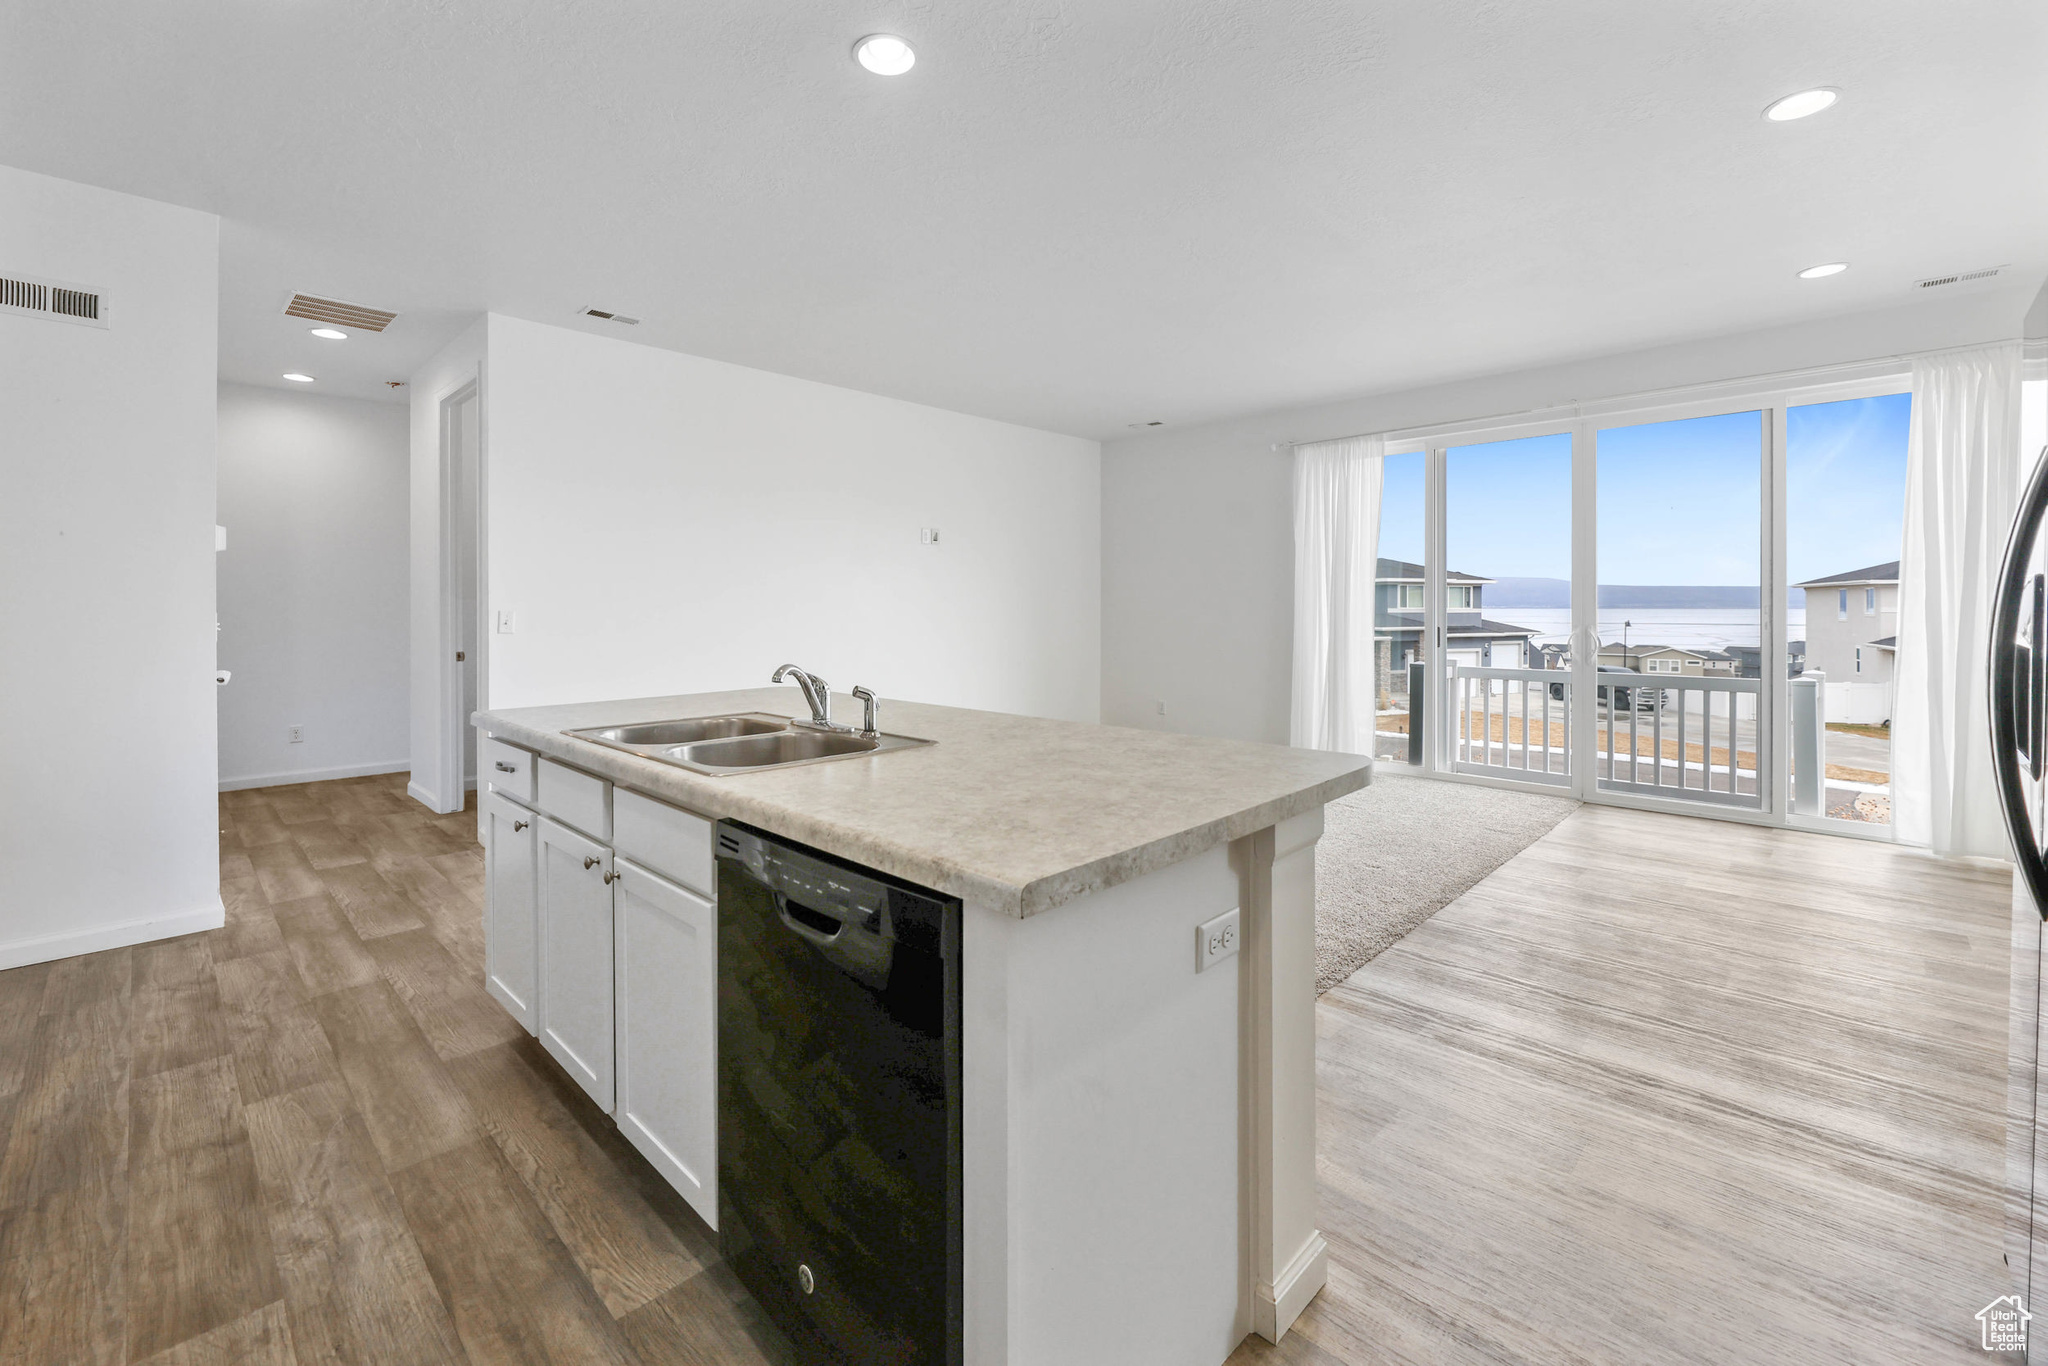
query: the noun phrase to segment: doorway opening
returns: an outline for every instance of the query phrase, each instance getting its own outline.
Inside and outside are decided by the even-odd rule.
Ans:
[[[441,406],[441,576],[444,589],[440,630],[443,663],[442,794],[448,811],[463,809],[467,793],[477,788],[477,738],[469,719],[484,704],[480,653],[485,644],[480,619],[482,567],[480,402],[477,384],[472,382],[444,399]]]

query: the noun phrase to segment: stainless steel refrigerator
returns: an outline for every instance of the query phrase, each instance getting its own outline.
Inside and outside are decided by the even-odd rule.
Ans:
[[[2043,1045],[2043,918],[2048,915],[2048,859],[2044,859],[2044,835],[2048,835],[2048,560],[2041,537],[2048,514],[2048,450],[2043,451],[2027,484],[2008,543],[1995,598],[1990,664],[1990,709],[1994,766],[2015,860],[2008,1088],[2005,1258],[2023,1311],[2033,1311],[2048,1283],[2048,1126],[2044,1126],[2042,1070],[2048,1051]],[[2047,1333],[2027,1333],[2028,1361],[2048,1362]]]

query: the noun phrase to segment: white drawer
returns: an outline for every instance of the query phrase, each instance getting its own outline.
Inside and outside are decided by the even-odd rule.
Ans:
[[[518,802],[531,806],[535,799],[535,753],[493,738],[480,737],[478,751],[478,775],[488,790],[498,791]]]
[[[595,839],[608,842],[611,838],[611,786],[607,781],[546,758],[538,761],[538,806],[541,811]]]
[[[613,847],[618,854],[706,896],[715,896],[714,852],[711,822],[667,804],[625,789],[613,790]]]

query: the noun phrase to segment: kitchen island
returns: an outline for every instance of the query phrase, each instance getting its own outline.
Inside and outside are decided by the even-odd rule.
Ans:
[[[1370,780],[1368,758],[886,701],[880,727],[934,744],[814,764],[710,776],[566,734],[584,728],[738,713],[807,714],[795,689],[775,688],[478,713],[488,868],[487,983],[710,1223],[717,1224],[713,822],[731,820],[960,901],[960,1144],[964,1361],[982,1366],[1085,1362],[1221,1363],[1248,1331],[1276,1341],[1325,1280],[1324,1243],[1316,1228],[1314,1120],[1314,849],[1325,804]]]

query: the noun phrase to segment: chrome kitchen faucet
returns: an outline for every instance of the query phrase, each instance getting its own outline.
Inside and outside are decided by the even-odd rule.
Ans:
[[[830,714],[831,701],[828,682],[794,664],[786,664],[776,669],[770,682],[778,683],[792,677],[801,690],[812,712],[811,721],[794,723],[822,730],[853,733],[857,728],[832,722]],[[856,685],[851,694],[864,703],[863,725],[857,732],[867,738],[878,737],[877,698],[871,689]]]

